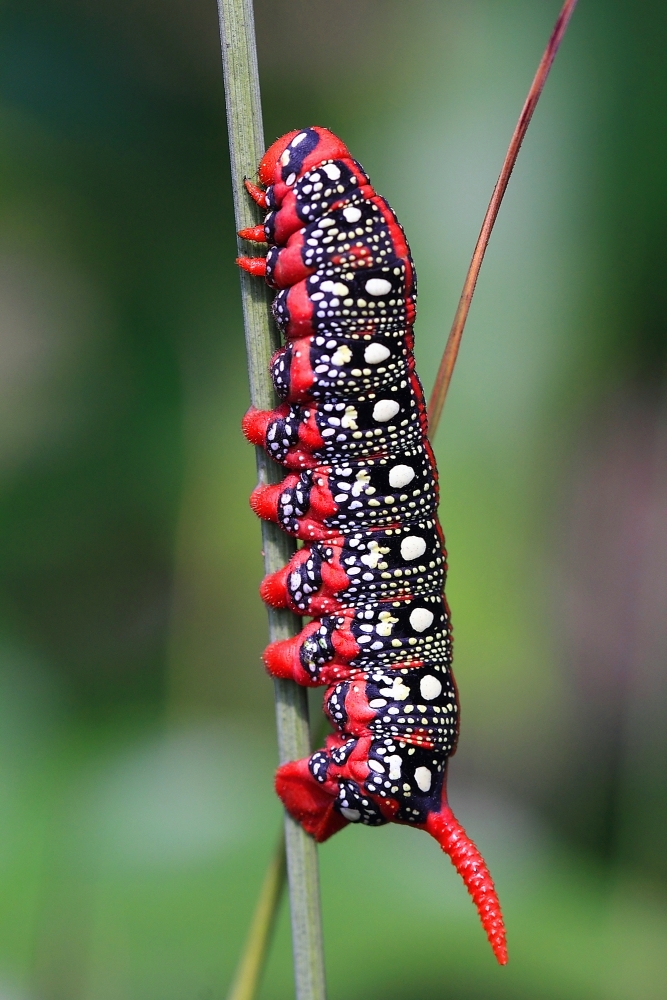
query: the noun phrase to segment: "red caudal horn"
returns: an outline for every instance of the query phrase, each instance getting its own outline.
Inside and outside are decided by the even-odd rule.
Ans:
[[[441,812],[429,814],[426,824],[426,829],[438,842],[443,850],[450,858],[457,871],[462,878],[477,908],[481,922],[499,964],[505,965],[508,960],[504,922],[495,887],[485,862],[475,844],[468,837],[448,805],[443,805]]]

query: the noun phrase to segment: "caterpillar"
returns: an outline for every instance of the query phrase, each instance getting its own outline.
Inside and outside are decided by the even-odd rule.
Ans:
[[[404,231],[386,200],[374,192],[367,175],[340,139],[323,127],[312,127],[286,133],[267,150],[258,168],[259,186],[246,179],[246,191],[266,213],[264,224],[239,231],[242,238],[269,246],[265,257],[239,257],[238,265],[276,289],[272,312],[286,342],[271,360],[271,376],[281,403],[274,411],[249,410],[242,423],[245,436],[289,471],[281,484],[257,486],[250,499],[254,512],[303,542],[286,567],[264,578],[259,591],[267,604],[313,618],[296,637],[270,644],[263,654],[269,674],[308,686],[326,686],[324,709],[335,730],[311,757],[280,766],[275,787],[288,812],[320,843],[350,823],[377,826],[393,821],[426,830],[449,856],[472,897],[498,963],[507,963],[505,927],[494,884],[481,854],[452,813],[446,794],[447,763],[456,748],[459,730],[458,694],[452,672],[452,628],[444,589],[447,567],[444,539],[438,519],[438,477],[429,441],[424,396],[413,358],[416,274]]]

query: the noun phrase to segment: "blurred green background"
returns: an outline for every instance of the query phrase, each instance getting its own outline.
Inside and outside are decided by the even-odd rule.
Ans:
[[[267,627],[256,589],[261,573],[258,526],[247,505],[255,464],[238,426],[248,402],[215,5],[212,0],[43,0],[39,6],[7,0],[0,11],[0,999],[12,1000],[223,1000],[281,817],[270,783],[276,759],[271,685],[259,661]],[[451,803],[490,863],[506,913],[511,962],[498,970],[464,889],[433,841],[406,828],[349,829],[320,850],[330,1000],[646,1000],[667,996],[667,451],[665,225],[667,221],[667,6],[654,0],[581,0],[525,144],[487,256],[437,443],[464,728],[451,773]],[[559,0],[256,0],[267,141],[292,128],[321,123],[340,133],[397,211],[410,239],[419,272],[418,364],[429,389],[480,223],[514,123],[559,7]],[[284,906],[261,997],[292,997],[289,933]]]

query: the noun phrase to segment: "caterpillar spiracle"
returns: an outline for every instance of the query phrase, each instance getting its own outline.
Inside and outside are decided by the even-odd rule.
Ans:
[[[269,673],[308,686],[327,686],[323,708],[336,730],[311,757],[282,765],[276,775],[276,789],[287,810],[320,842],[351,822],[374,826],[396,821],[428,831],[448,854],[470,892],[498,962],[507,962],[504,922],[494,885],[482,856],[453,815],[445,793],[447,764],[456,747],[459,727],[458,696],[453,676],[450,612],[444,595],[446,552],[437,514],[438,474],[428,437],[424,397],[413,357],[416,281],[414,266],[402,227],[341,140],[325,128],[314,127],[287,133],[269,148],[258,167],[262,188],[246,181],[248,192],[267,213],[263,225],[240,231],[243,238],[270,246],[266,257],[239,257],[239,265],[277,290],[272,309],[286,344],[272,359],[271,375],[282,405],[272,411],[249,410],[243,421],[244,435],[290,471],[281,484],[256,487],[250,500],[255,512],[304,542],[286,567],[264,579],[259,592],[266,603],[313,618],[295,638],[270,644],[263,655]]]

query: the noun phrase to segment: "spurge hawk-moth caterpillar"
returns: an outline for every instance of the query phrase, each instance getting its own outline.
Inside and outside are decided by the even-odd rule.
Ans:
[[[351,822],[373,826],[395,821],[428,831],[448,854],[470,892],[499,963],[507,962],[504,924],[494,885],[482,856],[453,815],[446,796],[446,764],[456,748],[459,726],[458,697],[453,677],[450,612],[444,595],[446,552],[437,514],[437,469],[428,439],[425,403],[412,352],[416,289],[414,266],[402,227],[340,139],[322,127],[289,132],[269,147],[258,169],[263,189],[246,181],[248,192],[267,213],[263,225],[240,231],[241,237],[269,245],[267,256],[238,258],[239,265],[277,290],[272,311],[286,343],[272,360],[271,375],[282,404],[274,411],[249,410],[242,424],[246,437],[290,471],[281,484],[257,487],[250,500],[255,512],[304,542],[286,567],[264,579],[260,589],[263,601],[313,618],[296,637],[269,645],[263,656],[270,674],[310,686],[326,686],[323,708],[336,730],[311,757],[280,766],[275,786],[287,810],[320,842]]]

